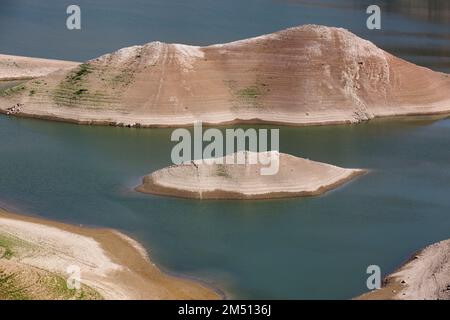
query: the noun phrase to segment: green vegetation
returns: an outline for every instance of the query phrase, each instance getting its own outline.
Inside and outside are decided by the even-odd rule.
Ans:
[[[11,273],[9,274],[0,269],[0,300],[26,300],[31,299],[26,293],[23,287],[18,284],[17,277],[17,273]]]
[[[72,289],[68,288],[66,279],[60,276],[54,274],[50,274],[41,278],[38,285],[44,288],[52,295],[54,299],[73,300],[98,300],[102,299],[101,295],[97,292],[88,286],[82,285],[80,289]]]
[[[73,300],[101,300],[102,296],[96,291],[88,286],[82,285],[80,289],[68,289],[66,280],[61,276],[31,267],[26,267],[30,270],[10,273],[0,269],[0,300],[21,300],[44,299]]]
[[[78,68],[78,69],[69,74],[67,78],[68,81],[74,83],[82,80],[84,77],[92,72],[92,68],[90,64],[86,63],[82,63]]]
[[[260,108],[262,107],[260,99],[262,97],[270,90],[265,83],[257,83],[240,89],[234,81],[229,83],[230,88],[236,97],[235,108],[247,107],[254,108]]]
[[[247,99],[255,99],[262,95],[262,91],[259,87],[255,85],[256,86],[250,86],[245,88],[238,91],[238,95],[242,98]]]
[[[225,165],[221,164],[217,164],[216,175],[222,177],[230,178],[230,176]]]
[[[122,70],[119,73],[111,78],[111,83],[113,88],[115,88],[120,85],[123,86],[127,86],[132,83],[134,76],[134,71],[130,68],[126,68]]]
[[[16,240],[10,237],[4,236],[5,235],[0,235],[0,259],[11,259],[14,253],[13,248],[14,248],[16,244]]]
[[[77,90],[74,94],[78,96],[86,92],[88,92],[88,89],[86,89],[82,88],[82,89]]]
[[[32,250],[36,247],[34,244],[30,243],[18,238],[5,234],[0,234],[0,260],[1,259],[5,258],[6,259],[10,259],[14,256],[16,256],[21,249],[25,249]],[[2,251],[3,253],[2,255],[1,253]]]
[[[91,65],[87,63],[82,64],[76,69],[70,72],[66,77],[58,86],[54,92],[53,100],[57,103],[55,104],[68,106],[75,104],[81,97],[86,95],[89,90],[85,88],[86,76],[94,71]]]
[[[26,86],[22,84],[16,86],[2,90],[0,90],[0,96],[5,97],[12,96],[19,93],[24,91],[26,88]]]
[[[85,63],[69,73],[58,85],[53,91],[52,94],[53,101],[59,106],[72,107],[80,107],[96,109],[105,105],[109,105],[116,100],[114,93],[109,94],[104,88],[94,91],[96,78],[101,79],[106,79],[103,75],[102,70],[88,63]],[[92,73],[91,79],[87,76]]]
[[[81,285],[80,289],[69,289],[65,278],[57,274],[38,269],[20,262],[20,258],[21,252],[27,254],[39,249],[33,244],[5,234],[0,234],[0,300],[8,299],[13,300],[44,299],[72,299],[83,300],[102,299],[101,295],[93,289],[85,285]],[[8,268],[4,268],[5,264]]]

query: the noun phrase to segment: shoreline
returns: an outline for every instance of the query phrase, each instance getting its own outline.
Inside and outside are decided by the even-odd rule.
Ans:
[[[225,299],[224,293],[217,289],[210,287],[207,283],[163,270],[153,263],[146,249],[134,239],[114,229],[82,227],[30,216],[20,215],[0,208],[0,220],[4,220],[0,227],[0,235],[12,236],[26,244],[25,248],[38,246],[38,250],[33,248],[31,258],[29,253],[15,257],[10,260],[0,259],[0,269],[11,264],[27,276],[34,269],[42,270],[54,276],[62,277],[67,276],[61,266],[65,267],[68,260],[81,265],[82,279],[82,284],[94,290],[105,299],[175,299],[192,299],[196,300],[211,299]],[[95,257],[86,255],[86,252],[96,253]]]
[[[414,252],[396,269],[382,280],[382,288],[368,292],[354,298],[356,300],[450,300],[450,240],[443,240],[427,246]]]

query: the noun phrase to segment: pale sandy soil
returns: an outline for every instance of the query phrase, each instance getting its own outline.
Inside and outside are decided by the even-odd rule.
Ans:
[[[450,240],[447,240],[433,244],[418,252],[405,264],[398,270],[387,277],[382,288],[365,294],[357,298],[366,300],[379,299],[410,300],[450,300]]]
[[[163,195],[202,199],[263,199],[318,195],[334,188],[367,171],[356,169],[346,169],[285,154],[276,152],[267,153],[239,152],[245,159],[245,164],[220,164],[212,163],[208,159],[204,162],[198,160],[180,165],[171,166],[154,172],[144,177],[143,184],[136,189],[140,192]],[[256,158],[262,154],[265,160],[278,155],[279,171],[273,175],[261,175],[261,169],[271,167],[256,161],[250,161],[250,157]],[[236,154],[226,156],[226,158],[235,157]]]
[[[0,111],[7,112],[8,108],[20,104],[11,114],[88,124],[139,126],[184,126],[199,121],[210,124],[239,123],[268,123],[292,125],[309,125],[355,123],[381,117],[408,115],[450,113],[450,77],[399,59],[344,29],[312,25],[307,25],[284,30],[271,34],[225,44],[202,47],[156,42],[122,49],[89,61],[71,71],[63,70],[27,83],[23,86],[0,94]]]
[[[76,62],[66,61],[36,58],[17,56],[0,54],[0,81],[11,80],[29,79],[39,77],[45,76],[59,69],[68,69],[76,67],[80,63]]]
[[[85,228],[23,216],[15,215],[0,209],[0,251],[0,278],[5,274],[15,274],[18,283],[33,285],[31,296],[35,298],[49,298],[49,290],[40,286],[36,279],[52,275],[64,279],[68,278],[67,267],[74,265],[81,269],[81,280],[86,292],[95,297],[95,293],[105,299],[217,299],[221,297],[213,290],[192,281],[167,275],[159,270],[150,260],[142,246],[130,238],[114,230]]]

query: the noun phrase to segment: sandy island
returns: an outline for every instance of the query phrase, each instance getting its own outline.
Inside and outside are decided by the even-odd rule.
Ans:
[[[10,213],[0,208],[0,299],[217,299],[221,296],[213,290],[192,281],[167,275],[159,270],[149,259],[144,248],[134,240],[114,230],[84,228]],[[80,267],[82,287],[78,290],[69,290],[66,285],[67,268],[73,265]]]
[[[450,300],[450,240],[446,240],[431,245],[418,252],[405,264],[398,270],[385,278],[383,288],[365,294],[357,298],[365,300],[383,300],[387,299],[400,300]]]
[[[0,92],[0,112],[76,123],[143,127],[160,126],[189,126],[198,120],[210,125],[236,123],[266,123],[290,125],[313,125],[355,123],[381,117],[450,113],[450,76],[413,64],[387,53],[370,42],[360,38],[345,29],[313,25],[304,25],[249,39],[203,47],[156,42],[125,48],[86,62],[69,70],[64,69]],[[0,69],[0,78],[15,78],[14,72]]]
[[[145,193],[200,199],[264,199],[319,195],[343,184],[357,176],[364,174],[367,170],[355,169],[346,169],[285,154],[279,152],[279,171],[273,175],[261,175],[261,169],[270,167],[250,160],[250,157],[257,157],[264,153],[265,159],[270,159],[271,153],[238,152],[245,157],[245,164],[221,164],[211,163],[212,160],[219,160],[224,158],[197,160],[182,164],[160,169],[143,178],[143,183],[136,190]],[[235,157],[236,153],[225,157],[225,159]]]

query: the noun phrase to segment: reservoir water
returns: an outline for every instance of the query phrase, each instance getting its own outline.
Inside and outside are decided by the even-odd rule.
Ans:
[[[436,241],[450,238],[450,119],[416,118],[374,121],[360,125],[322,127],[280,128],[280,148],[282,152],[346,167],[371,169],[369,174],[320,197],[264,201],[196,201],[139,194],[133,190],[143,175],[170,164],[171,129],[138,129],[82,126],[37,120],[0,116],[0,205],[20,212],[77,224],[117,228],[138,239],[149,251],[152,258],[163,268],[175,273],[201,279],[225,291],[232,298],[350,298],[366,291],[366,267],[373,264],[380,266],[384,274],[390,273],[416,250]],[[448,1],[383,1],[383,29],[379,31],[366,30],[364,1],[271,1],[267,0],[214,2],[204,0],[188,1],[102,1],[78,1],[85,12],[85,29],[76,34],[55,26],[65,22],[66,1],[41,1],[15,0],[0,3],[0,53],[6,53],[65,59],[82,60],[128,45],[156,40],[200,44],[228,41],[306,23],[314,23],[345,27],[387,50],[408,60],[439,71],[450,72],[450,41]]]

